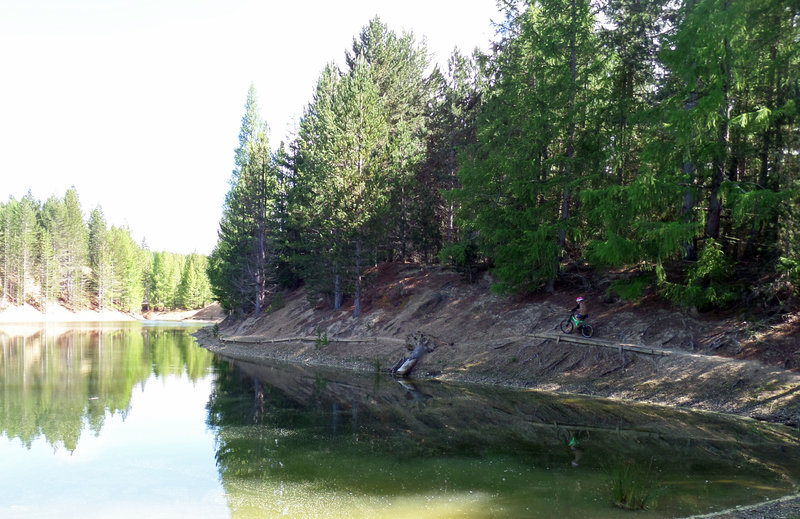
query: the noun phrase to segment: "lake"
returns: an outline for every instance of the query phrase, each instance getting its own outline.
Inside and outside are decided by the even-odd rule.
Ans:
[[[800,480],[800,436],[796,429],[723,415],[542,392],[391,379],[385,375],[331,370],[290,364],[235,362],[201,349],[190,334],[197,325],[146,323],[0,326],[0,518],[208,517],[213,518],[297,517],[488,518],[510,517],[611,518],[681,517],[769,499],[797,491]]]

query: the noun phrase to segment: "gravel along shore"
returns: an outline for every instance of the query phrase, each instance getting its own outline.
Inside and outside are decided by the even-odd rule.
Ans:
[[[791,519],[800,518],[800,494],[794,494],[785,497],[752,505],[738,507],[724,511],[701,515],[695,515],[684,519]]]

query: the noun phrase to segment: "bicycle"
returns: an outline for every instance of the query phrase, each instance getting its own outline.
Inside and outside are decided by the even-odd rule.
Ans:
[[[561,331],[566,334],[570,334],[576,328],[580,331],[583,337],[588,338],[592,337],[594,331],[592,325],[579,320],[575,314],[571,314],[570,316],[563,320],[560,324]]]

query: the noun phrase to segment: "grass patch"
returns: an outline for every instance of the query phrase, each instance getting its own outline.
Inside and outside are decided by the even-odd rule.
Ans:
[[[610,483],[613,505],[619,508],[629,510],[640,510],[645,509],[654,502],[658,485],[658,471],[654,468],[652,460],[646,466],[637,464],[630,460],[618,462],[606,469],[610,477]]]

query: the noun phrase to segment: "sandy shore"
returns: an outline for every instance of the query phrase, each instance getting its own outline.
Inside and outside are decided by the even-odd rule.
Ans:
[[[43,312],[28,304],[19,306],[13,305],[0,309],[0,323],[36,323],[59,322],[94,322],[133,321],[140,320],[142,316],[135,316],[114,310],[105,310],[101,312],[86,310],[74,312],[58,305],[50,305]]]
[[[0,325],[18,325],[48,323],[103,322],[117,322],[151,320],[166,321],[184,321],[188,320],[204,322],[216,322],[223,319],[225,315],[217,302],[202,309],[159,312],[152,311],[144,315],[126,313],[116,310],[95,311],[91,310],[72,311],[60,305],[49,305],[44,312],[30,305],[0,305]]]

